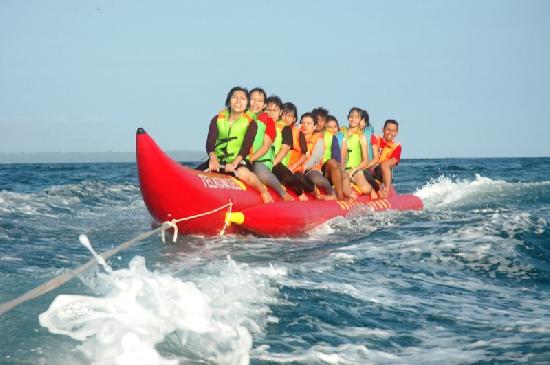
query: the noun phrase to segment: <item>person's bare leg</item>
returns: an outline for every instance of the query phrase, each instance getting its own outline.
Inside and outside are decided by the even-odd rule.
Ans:
[[[331,159],[325,162],[325,170],[327,173],[327,178],[332,182],[336,195],[337,200],[345,200],[345,195],[343,189],[344,184],[343,183],[343,179],[342,172],[339,165],[337,161],[333,159]]]
[[[259,180],[257,176],[246,167],[242,166],[236,170],[236,175],[239,179],[252,187],[259,192],[261,196],[264,203],[272,203],[273,199],[271,195],[264,184]]]

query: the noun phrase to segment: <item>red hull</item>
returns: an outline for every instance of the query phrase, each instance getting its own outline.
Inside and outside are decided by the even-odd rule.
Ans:
[[[400,195],[393,193],[390,198],[370,201],[370,197],[360,196],[358,200],[351,202],[329,201],[315,201],[299,202],[293,192],[288,192],[297,199],[292,202],[283,202],[275,192],[271,191],[275,204],[264,204],[256,191],[229,175],[201,172],[183,166],[164,153],[149,135],[140,128],[136,137],[136,158],[141,191],[146,207],[155,220],[162,222],[192,216],[216,209],[231,201],[233,205],[231,210],[242,214],[232,215],[233,224],[229,225],[228,232],[236,232],[247,231],[266,236],[293,236],[300,235],[336,216],[345,216],[356,209],[361,207],[376,211],[389,210],[419,210],[423,208],[422,200],[413,195]],[[185,234],[216,235],[224,228],[227,208],[212,214],[178,223],[179,232]]]

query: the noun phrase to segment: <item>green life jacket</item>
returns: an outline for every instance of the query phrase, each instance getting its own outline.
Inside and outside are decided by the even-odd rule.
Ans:
[[[251,120],[248,115],[244,114],[238,119],[234,121],[229,126],[229,111],[226,109],[219,113],[216,122],[218,131],[215,146],[215,152],[220,163],[230,163],[235,160],[240,150],[247,130]]]
[[[257,132],[253,143],[251,155],[255,153],[262,147],[265,139],[266,125],[264,122],[258,119],[258,114],[254,118],[257,124]],[[264,163],[271,171],[273,164],[273,160],[274,156],[273,154],[273,150],[270,145],[270,148],[259,158],[254,162]]]
[[[325,144],[325,151],[324,153],[322,162],[324,163],[330,159],[332,158],[332,151],[333,135],[329,131],[325,131],[323,135],[324,140]]]
[[[360,141],[360,134],[356,132],[350,136],[346,136],[345,138],[347,142],[347,154],[346,169],[351,169],[355,168],[361,164],[362,160],[362,153]]]
[[[364,135],[365,135],[368,148],[368,159],[369,161],[373,159],[374,158],[373,153],[373,149],[371,141],[371,137],[374,133],[374,129],[373,127],[369,125],[370,126],[366,126],[364,130]]]
[[[282,131],[285,127],[285,123],[281,120],[280,120],[276,122],[276,137],[274,142],[272,146],[273,152],[273,158],[275,158],[279,152],[282,145]],[[285,166],[288,166],[288,163],[290,155],[290,150],[281,161],[280,163]]]

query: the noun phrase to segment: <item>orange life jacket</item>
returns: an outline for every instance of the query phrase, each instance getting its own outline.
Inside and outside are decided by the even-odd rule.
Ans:
[[[383,137],[384,136],[377,136],[378,143],[379,149],[379,163],[381,163],[390,159],[393,153],[400,145],[400,143],[393,141],[395,142],[390,143],[386,141]],[[384,142],[384,147],[379,147],[383,144],[381,143]]]
[[[287,167],[293,165],[302,155],[303,154],[307,152],[308,151],[302,151],[300,147],[300,137],[299,139],[300,132],[300,128],[295,126],[291,126],[292,131],[293,145],[291,149],[288,153],[289,156],[288,163]]]
[[[316,144],[319,139],[323,140],[323,146],[324,144],[324,137],[322,133],[317,132],[310,135],[311,136],[305,138],[306,140],[307,150],[308,148],[306,155],[307,157],[304,163],[304,164],[311,159],[311,156],[313,151]],[[321,171],[322,165],[323,165],[323,161],[322,157],[321,157],[320,161],[310,169],[312,170],[316,170]],[[324,148],[323,151],[321,155],[322,156],[324,155]],[[302,169],[303,171],[303,166]]]

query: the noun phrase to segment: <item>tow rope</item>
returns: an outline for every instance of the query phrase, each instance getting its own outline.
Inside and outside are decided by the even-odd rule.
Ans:
[[[55,289],[98,264],[97,258],[92,258],[86,263],[75,269],[57,276],[14,299],[0,304],[0,316],[19,305],[43,295]],[[165,231],[170,228],[174,229],[173,242],[176,242],[178,232],[177,223],[205,216],[219,211],[228,207],[228,213],[226,216],[224,226],[219,233],[220,237],[224,235],[225,231],[229,224],[229,219],[233,204],[230,198],[229,202],[219,207],[207,212],[170,221],[166,221],[154,230],[143,233],[130,240],[125,242],[114,248],[99,254],[105,260],[119,252],[130,247],[130,246],[151,236],[160,231],[163,243],[165,240]]]

